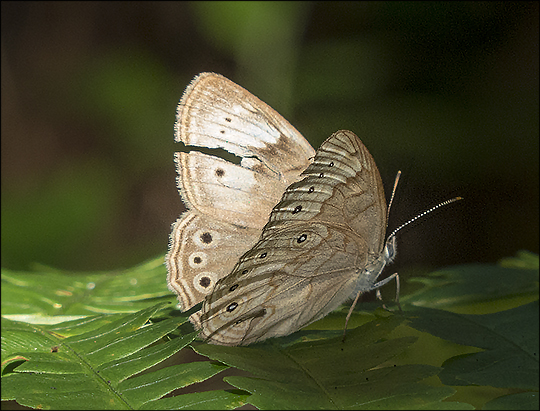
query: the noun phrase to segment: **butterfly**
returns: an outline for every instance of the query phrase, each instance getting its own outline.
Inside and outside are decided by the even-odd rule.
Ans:
[[[383,184],[374,159],[354,132],[342,130],[335,133],[320,146],[313,161],[302,174],[303,179],[290,185],[285,191],[279,203],[274,207],[258,242],[241,257],[230,274],[217,282],[212,293],[205,298],[201,311],[197,315],[201,330],[200,335],[206,342],[223,345],[247,345],[272,337],[287,335],[327,315],[355,293],[377,289],[395,278],[396,274],[377,282],[383,268],[394,258],[396,246],[394,234],[385,241],[387,223],[387,210]]]

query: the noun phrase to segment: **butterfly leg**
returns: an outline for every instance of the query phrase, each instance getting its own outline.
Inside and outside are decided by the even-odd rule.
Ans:
[[[365,292],[361,291],[359,292],[358,292],[350,308],[346,318],[343,334],[342,341],[343,343],[345,340],[346,333],[348,322],[355,306],[360,296],[361,295]]]
[[[395,278],[396,280],[396,298],[395,300],[398,306],[400,313],[402,310],[399,301],[400,284],[399,277],[398,273],[395,273],[390,276],[374,284],[368,289],[359,291],[352,304],[347,315],[345,324],[344,329],[342,341],[344,342],[345,340],[346,333],[348,322],[351,316],[355,306],[359,298],[363,293],[371,291],[376,290],[377,294],[377,298],[382,301],[382,299],[380,291],[380,287],[388,283]],[[383,303],[383,308],[387,309],[386,308]]]
[[[396,294],[395,301],[397,305],[400,312],[402,312],[402,310],[401,306],[399,302],[400,286],[400,281],[398,273],[394,273],[394,274],[387,278],[388,279],[390,280],[394,278],[396,279]],[[380,290],[380,288],[377,288],[376,292],[376,296],[382,303],[382,298]],[[382,305],[385,310],[392,311],[387,308],[385,304],[383,303]],[[387,279],[385,279],[382,285],[386,284],[389,281],[385,281]],[[380,283],[375,284],[376,285]]]

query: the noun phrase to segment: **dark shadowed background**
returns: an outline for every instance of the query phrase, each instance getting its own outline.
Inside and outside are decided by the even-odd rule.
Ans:
[[[173,127],[177,102],[192,77],[203,70],[221,73],[243,86],[280,112],[316,147],[337,129],[351,129],[361,138],[376,160],[389,194],[397,169],[404,171],[390,219],[390,229],[436,203],[458,195],[466,198],[410,226],[398,238],[397,267],[433,268],[451,264],[495,261],[524,249],[538,253],[539,29],[538,2],[263,2],[259,3],[85,2],[2,2],[2,103],[1,108],[2,268],[30,269],[35,262],[69,270],[105,270],[125,268],[166,252],[170,225],[184,209],[175,185]]]

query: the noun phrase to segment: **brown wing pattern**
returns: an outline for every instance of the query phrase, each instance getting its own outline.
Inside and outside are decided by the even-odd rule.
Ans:
[[[386,207],[381,179],[372,157],[354,133],[347,131],[336,132],[321,145],[312,164],[302,173],[304,179],[288,187],[280,201],[274,208],[258,243],[241,257],[231,274],[219,281],[211,295],[206,298],[199,319],[202,328],[201,336],[210,342],[225,345],[245,345],[271,337],[286,335],[322,317],[334,309],[353,292],[360,271],[380,254],[386,226]]]

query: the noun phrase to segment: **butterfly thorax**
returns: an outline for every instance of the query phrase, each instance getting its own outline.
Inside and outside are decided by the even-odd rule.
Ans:
[[[386,244],[382,252],[377,254],[368,256],[368,262],[365,266],[360,268],[357,270],[358,280],[352,298],[359,292],[366,292],[371,291],[377,288],[376,284],[378,278],[384,269],[386,265],[391,263],[395,257],[396,253],[396,241],[395,236],[392,236],[387,239]]]

